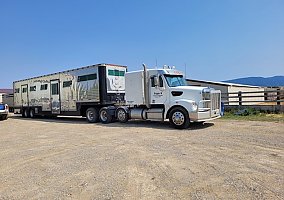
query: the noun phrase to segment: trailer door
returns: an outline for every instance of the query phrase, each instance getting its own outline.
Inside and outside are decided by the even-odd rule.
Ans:
[[[60,114],[60,103],[59,86],[59,80],[53,80],[51,81],[50,81],[51,97],[51,110],[52,114]]]
[[[27,107],[29,106],[28,99],[28,86],[26,83],[25,85],[21,85],[21,97],[22,107]]]

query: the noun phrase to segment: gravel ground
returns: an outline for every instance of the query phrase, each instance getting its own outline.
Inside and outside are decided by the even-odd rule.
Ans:
[[[0,122],[0,199],[125,199],[284,199],[284,123],[219,120],[201,125],[194,125],[186,130],[179,130],[171,129],[167,123],[131,121],[126,124],[114,123],[106,125],[100,124],[89,124],[80,118],[41,119],[27,119],[13,116],[7,120]]]

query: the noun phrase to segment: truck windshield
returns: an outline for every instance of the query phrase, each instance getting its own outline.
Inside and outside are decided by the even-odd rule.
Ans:
[[[164,75],[169,86],[170,87],[182,86],[186,86],[187,84],[185,80],[182,75]]]

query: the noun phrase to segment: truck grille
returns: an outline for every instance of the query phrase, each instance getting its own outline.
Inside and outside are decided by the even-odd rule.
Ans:
[[[211,110],[215,110],[220,109],[220,95],[222,94],[213,92],[212,94],[211,92]]]

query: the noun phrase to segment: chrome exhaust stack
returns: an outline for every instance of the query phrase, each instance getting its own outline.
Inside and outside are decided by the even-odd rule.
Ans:
[[[144,102],[147,108],[150,108],[150,104],[149,93],[149,84],[148,77],[147,68],[145,64],[143,62],[143,71],[144,87]]]

